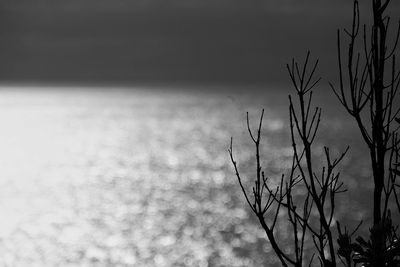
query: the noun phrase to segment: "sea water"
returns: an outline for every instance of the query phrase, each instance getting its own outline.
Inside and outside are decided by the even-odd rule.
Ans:
[[[220,88],[152,88],[76,87],[2,86],[0,93],[0,266],[259,266],[275,266],[277,261],[263,231],[245,202],[232,167],[227,150],[232,136],[234,152],[244,179],[245,185],[250,192],[255,173],[254,148],[247,132],[245,112],[249,112],[252,129],[256,129],[261,110],[265,109],[262,136],[262,163],[265,171],[273,184],[290,166],[292,155],[289,131],[287,97],[292,89],[285,87],[274,87],[255,90]],[[371,185],[358,182],[369,177],[368,162],[357,154],[359,143],[356,129],[333,96],[323,93],[315,103],[326,109],[318,140],[315,145],[315,155],[323,155],[323,145],[330,144],[337,155],[349,143],[356,148],[343,162],[345,184],[349,191],[369,192]],[[351,202],[348,194],[339,200],[337,216],[342,219],[351,214],[350,224],[368,215],[369,198],[359,196]],[[284,224],[277,228],[277,235],[283,243],[288,233]]]

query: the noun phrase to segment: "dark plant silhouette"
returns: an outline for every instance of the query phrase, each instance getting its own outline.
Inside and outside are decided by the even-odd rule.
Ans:
[[[256,215],[282,265],[303,266],[304,261],[309,260],[311,264],[317,257],[322,266],[336,266],[335,242],[331,228],[334,223],[335,199],[336,195],[344,191],[343,184],[339,179],[339,173],[335,170],[347,151],[333,158],[328,147],[324,147],[325,159],[325,166],[318,171],[314,165],[313,146],[321,119],[321,109],[317,107],[312,108],[312,90],[318,83],[320,79],[313,80],[314,73],[317,67],[318,61],[309,68],[309,52],[304,63],[301,68],[298,63],[293,60],[287,67],[297,94],[296,102],[289,97],[290,128],[293,154],[289,175],[281,175],[279,187],[271,188],[261,166],[260,149],[263,112],[256,133],[251,130],[249,119],[247,115],[247,125],[249,134],[254,143],[256,152],[256,171],[257,175],[251,196],[246,190],[233,155],[233,147],[231,142],[229,153],[241,188],[248,204]],[[292,233],[292,252],[285,252],[277,239],[275,228],[279,219],[284,223],[289,220],[289,226]],[[279,216],[283,208],[286,213],[286,219]],[[306,246],[306,242],[312,242],[313,249]],[[297,191],[305,191],[305,195],[299,195]]]
[[[386,14],[391,0],[371,0],[373,25],[368,29],[367,25],[360,26],[359,2],[354,0],[352,24],[350,30],[343,30],[349,39],[345,65],[343,61],[341,35],[339,29],[337,39],[339,75],[339,86],[330,84],[334,93],[346,110],[354,119],[361,133],[362,138],[369,151],[373,184],[374,182],[372,220],[368,239],[360,236],[354,238],[361,223],[350,234],[346,227],[342,228],[339,222],[334,221],[335,199],[338,194],[344,192],[343,184],[339,179],[338,165],[349,149],[333,158],[328,148],[324,147],[325,157],[325,165],[319,172],[315,166],[317,161],[313,156],[313,146],[321,118],[321,109],[312,107],[312,91],[320,79],[313,80],[318,64],[318,60],[310,67],[310,52],[301,66],[293,60],[291,64],[287,66],[290,78],[297,94],[296,101],[289,97],[290,130],[293,154],[291,167],[288,175],[281,175],[278,187],[270,187],[269,178],[265,176],[261,163],[260,147],[263,110],[256,132],[252,131],[247,114],[247,126],[249,134],[255,146],[256,162],[256,178],[251,193],[246,189],[233,154],[232,139],[229,152],[241,189],[249,206],[257,217],[267,236],[276,255],[283,266],[298,266],[311,265],[318,259],[320,266],[337,266],[340,262],[346,266],[400,266],[400,241],[398,235],[398,225],[392,221],[392,212],[400,213],[400,203],[398,193],[400,186],[397,178],[400,174],[399,106],[396,98],[399,94],[400,72],[396,70],[396,52],[400,31],[400,23],[395,32],[393,46],[388,48],[390,17]],[[291,243],[291,250],[284,249],[287,245],[280,244],[276,234],[275,228],[279,219],[287,220],[292,234]],[[332,229],[336,222],[338,238],[336,243]],[[307,192],[301,195],[299,191]]]
[[[340,33],[338,30],[338,42],[339,82],[338,88],[330,84],[340,102],[357,123],[363,139],[369,150],[374,187],[373,198],[373,220],[369,240],[365,241],[362,237],[358,237],[353,245],[353,259],[355,264],[359,263],[365,266],[400,266],[399,242],[396,232],[397,228],[393,226],[391,215],[391,203],[395,203],[398,213],[400,209],[398,196],[399,150],[398,126],[396,122],[396,118],[400,111],[396,103],[400,80],[400,73],[396,69],[396,50],[399,38],[400,28],[399,24],[392,49],[388,47],[388,43],[390,19],[386,14],[390,1],[372,0],[373,24],[369,31],[366,25],[360,28],[359,2],[355,0],[353,10],[353,21],[350,30],[344,30],[349,39],[348,43],[346,71],[343,70]],[[347,267],[352,265],[347,263]]]

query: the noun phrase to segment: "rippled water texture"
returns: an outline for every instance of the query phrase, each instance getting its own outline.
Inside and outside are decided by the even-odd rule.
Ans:
[[[0,266],[214,266],[249,266],[274,265],[275,260],[261,230],[246,207],[232,170],[227,152],[230,137],[233,136],[237,157],[245,174],[252,174],[252,152],[245,126],[245,112],[249,111],[252,118],[256,119],[261,109],[266,108],[263,149],[267,174],[278,177],[292,156],[288,137],[286,96],[289,92],[272,88],[261,93],[233,93],[228,90],[217,92],[197,90],[62,88],[22,88],[2,87],[0,94]],[[337,144],[336,150],[344,148],[344,143],[354,141],[347,123],[342,114],[328,111],[335,106],[326,100],[322,105],[327,104],[329,120],[322,127],[324,142]],[[360,205],[368,206],[362,198],[355,204],[350,205],[344,197],[347,209],[342,209],[338,216],[351,212],[355,219],[365,214]],[[368,185],[360,186],[353,176],[345,181],[348,189],[369,190]],[[350,156],[344,163],[344,167],[351,166],[360,171],[364,165]],[[360,172],[357,177],[368,176],[368,172]]]

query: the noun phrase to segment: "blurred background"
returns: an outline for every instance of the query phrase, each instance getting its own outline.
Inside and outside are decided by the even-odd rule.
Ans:
[[[329,144],[337,154],[349,144],[353,148],[342,165],[345,184],[350,192],[339,199],[337,218],[355,226],[361,218],[369,219],[371,184],[359,181],[369,179],[370,173],[358,132],[327,87],[327,81],[336,79],[336,29],[350,25],[352,1],[320,0],[86,0],[2,0],[0,6],[0,190],[0,266],[273,266],[279,266],[263,233],[246,205],[230,164],[227,149],[232,135],[238,161],[248,187],[252,182],[254,155],[245,125],[246,111],[255,122],[262,108],[266,109],[263,133],[263,163],[266,172],[274,182],[289,167],[291,156],[288,127],[287,95],[292,92],[285,67],[292,57],[303,59],[309,49],[313,58],[320,58],[319,74],[325,78],[316,92],[315,104],[324,108],[323,119],[315,156],[321,157],[323,145]],[[281,224],[278,234],[283,244],[287,241],[285,224]],[[400,14],[400,3],[393,1],[391,13]],[[368,7],[362,6],[362,15],[367,17]]]
[[[347,26],[351,17],[352,1],[327,1],[305,0],[300,3],[295,1],[257,0],[253,1],[233,0],[130,0],[85,0],[59,1],[37,0],[33,1],[23,0],[13,1],[5,0],[0,3],[0,29],[1,47],[0,77],[2,81],[55,82],[120,83],[192,83],[223,84],[230,83],[255,84],[286,81],[287,77],[284,66],[293,57],[303,56],[310,48],[315,56],[321,58],[324,69],[334,70],[336,66],[336,29]]]

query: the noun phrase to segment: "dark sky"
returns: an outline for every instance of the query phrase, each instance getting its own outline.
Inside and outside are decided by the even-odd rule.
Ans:
[[[266,83],[286,80],[285,64],[294,56],[304,56],[308,49],[321,59],[321,74],[332,77],[336,64],[335,32],[337,27],[343,27],[348,24],[351,13],[351,0],[153,0],[2,0],[0,4],[0,81],[73,82],[171,82],[232,83]],[[392,10],[400,11],[397,3]]]

